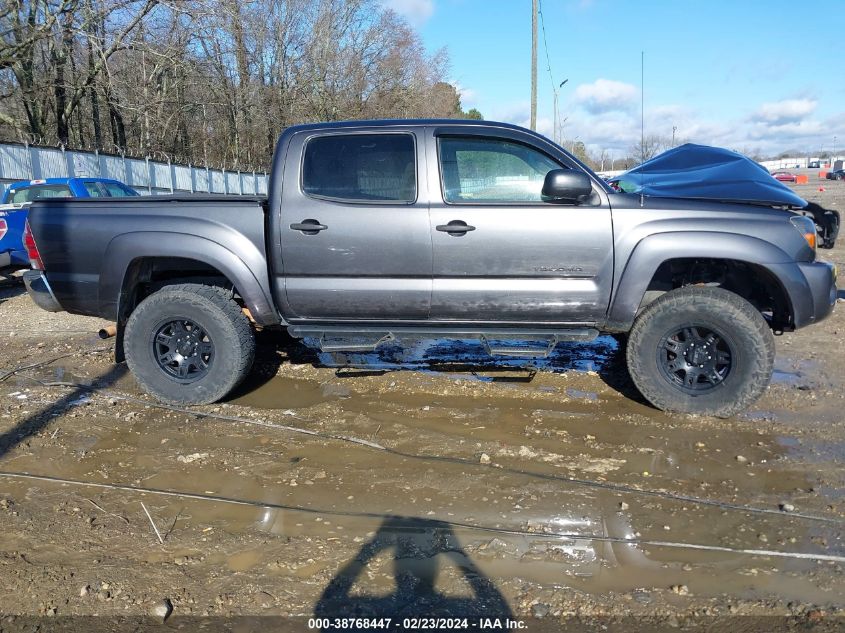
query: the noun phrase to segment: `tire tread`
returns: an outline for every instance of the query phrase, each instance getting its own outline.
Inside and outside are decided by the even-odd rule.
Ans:
[[[126,326],[126,338],[133,336],[133,327],[138,320],[139,310],[155,309],[160,304],[167,304],[177,301],[194,305],[206,311],[210,304],[220,312],[233,328],[235,336],[235,345],[227,346],[226,353],[235,353],[235,368],[229,379],[208,397],[199,401],[190,395],[193,390],[187,390],[181,397],[162,393],[143,378],[143,372],[137,371],[139,360],[134,358],[130,345],[126,345],[126,359],[132,373],[145,389],[160,399],[175,404],[207,404],[221,399],[239,384],[247,375],[252,367],[255,351],[255,340],[250,323],[240,307],[232,298],[232,291],[219,286],[193,283],[181,283],[164,286],[145,298],[136,308],[130,316]]]
[[[714,415],[718,417],[729,417],[749,406],[761,396],[770,382],[774,363],[775,351],[774,337],[765,319],[750,303],[738,295],[725,289],[712,287],[689,286],[665,293],[645,308],[637,318],[630,332],[626,354],[629,372],[634,383],[645,398],[660,410]],[[753,369],[750,379],[745,382],[733,400],[716,405],[704,404],[692,412],[680,406],[681,398],[673,399],[652,385],[648,377],[654,372],[648,365],[650,355],[643,349],[643,340],[649,333],[649,327],[657,315],[698,306],[702,312],[718,309],[723,317],[748,329],[753,339],[753,344],[747,347],[750,352],[749,364]]]

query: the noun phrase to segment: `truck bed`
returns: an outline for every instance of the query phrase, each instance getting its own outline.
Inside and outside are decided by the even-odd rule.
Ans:
[[[70,312],[117,320],[118,302],[125,270],[133,271],[132,263],[135,258],[189,259],[208,260],[208,255],[217,248],[234,250],[267,296],[268,305],[256,309],[273,311],[264,242],[265,228],[265,198],[217,195],[178,195],[123,198],[56,199],[35,201],[30,208],[29,220],[45,266],[50,272],[50,284],[55,297],[64,309]]]

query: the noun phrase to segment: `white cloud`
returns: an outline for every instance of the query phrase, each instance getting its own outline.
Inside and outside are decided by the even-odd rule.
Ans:
[[[432,15],[434,11],[434,0],[380,0],[380,4],[384,7],[393,11],[404,18],[413,26],[418,27],[423,25]]]
[[[814,99],[793,98],[774,102],[788,105],[774,109],[771,103],[763,103],[728,117],[719,117],[686,104],[668,103],[646,104],[645,133],[671,139],[674,126],[676,142],[690,142],[727,148],[753,155],[773,156],[792,149],[808,153],[817,153],[820,148],[831,150],[833,135],[838,136],[838,147],[845,148],[845,111],[827,117],[819,116]],[[624,156],[640,141],[640,114],[637,99],[638,95],[634,89],[633,101],[622,92],[621,103],[629,102],[628,108],[595,108],[596,103],[575,97],[560,105],[561,131],[565,144],[581,140],[595,156],[604,154],[617,158]],[[508,122],[529,127],[530,102],[526,99],[492,105],[477,103],[487,119]],[[553,137],[552,104],[550,99],[540,103],[537,130],[549,138]]]
[[[461,104],[464,109],[473,107],[477,101],[478,95],[476,91],[463,85],[457,80],[454,79],[449,82],[456,90],[461,100]]]
[[[804,98],[802,99],[787,99],[775,102],[765,103],[751,116],[752,120],[778,125],[800,121],[814,112],[818,102],[813,99]]]
[[[628,110],[634,103],[638,93],[637,88],[633,85],[622,82],[600,78],[590,84],[582,84],[577,87],[574,94],[575,102],[583,107],[588,111],[595,114],[617,110]]]

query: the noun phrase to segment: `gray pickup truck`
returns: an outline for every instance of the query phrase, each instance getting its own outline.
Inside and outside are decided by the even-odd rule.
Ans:
[[[24,276],[31,297],[44,309],[104,317],[117,323],[116,361],[126,360],[140,384],[162,401],[183,404],[211,403],[226,396],[249,373],[255,349],[254,327],[282,326],[294,337],[318,341],[322,350],[372,350],[410,338],[480,339],[492,354],[529,357],[547,353],[560,341],[588,341],[602,332],[627,334],[627,361],[633,380],[646,399],[663,410],[729,416],[753,403],[769,385],[775,352],[773,335],[816,323],[829,315],[837,299],[835,267],[817,260],[813,221],[783,208],[732,202],[658,198],[616,192],[585,166],[545,137],[515,126],[482,121],[418,120],[311,124],[288,128],[277,143],[268,198],[182,197],[35,201],[24,240],[34,269]]]

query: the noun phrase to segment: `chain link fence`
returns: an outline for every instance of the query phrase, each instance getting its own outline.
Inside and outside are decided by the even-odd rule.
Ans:
[[[110,178],[123,182],[143,194],[196,193],[209,193],[247,195],[267,195],[268,174],[252,171],[228,171],[192,165],[187,165],[94,152],[79,151],[11,143],[0,143],[0,184],[5,186],[12,182],[38,179],[75,177],[82,178],[90,177]]]

